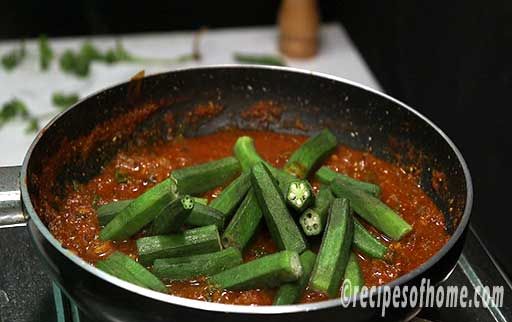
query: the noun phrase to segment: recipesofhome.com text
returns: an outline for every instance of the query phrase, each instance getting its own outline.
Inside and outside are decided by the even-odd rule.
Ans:
[[[385,316],[386,310],[390,308],[423,307],[453,308],[458,307],[463,308],[480,307],[487,308],[492,307],[499,308],[503,306],[504,286],[490,286],[478,285],[473,288],[470,286],[464,286],[443,285],[435,286],[431,284],[429,279],[423,278],[419,286],[397,286],[393,287],[387,286],[360,287],[350,285],[350,281],[346,280],[343,285],[343,289],[353,287],[353,294],[358,294],[357,298],[344,297],[340,297],[341,303],[344,307],[355,306],[359,306],[365,308],[380,308],[382,316]]]

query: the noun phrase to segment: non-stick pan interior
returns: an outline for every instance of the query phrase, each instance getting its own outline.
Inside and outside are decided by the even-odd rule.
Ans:
[[[160,74],[128,82],[90,96],[60,116],[44,133],[32,152],[28,166],[27,183],[31,198],[39,214],[44,214],[57,204],[55,200],[63,197],[63,186],[73,180],[84,182],[101,172],[102,166],[120,150],[131,144],[148,145],[171,139],[178,135],[190,136],[207,134],[226,127],[269,129],[279,132],[310,134],[326,126],[335,132],[341,142],[353,148],[370,151],[380,157],[398,164],[420,175],[422,188],[430,195],[445,215],[447,232],[452,232],[461,218],[467,201],[467,184],[463,168],[457,154],[443,136],[424,119],[394,100],[349,83],[308,73],[276,68],[232,67],[218,67],[186,70]],[[243,112],[256,103],[270,100],[283,109],[281,113],[264,117],[249,117]],[[200,114],[201,109],[210,109],[215,112]]]

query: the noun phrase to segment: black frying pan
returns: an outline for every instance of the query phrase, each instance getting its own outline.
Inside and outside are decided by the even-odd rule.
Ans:
[[[19,168],[1,168],[3,197],[0,209],[0,224],[7,225],[27,220],[31,236],[52,277],[76,302],[84,314],[98,321],[267,321],[366,321],[380,318],[380,308],[342,307],[337,299],[319,303],[273,307],[252,307],[208,303],[176,297],[152,291],[127,283],[98,270],[64,248],[52,236],[39,216],[52,209],[52,200],[63,196],[62,186],[73,180],[85,182],[100,172],[102,165],[128,144],[156,144],[169,138],[169,134],[184,128],[185,135],[205,135],[224,127],[265,128],[280,132],[311,133],[323,127],[331,127],[341,142],[354,148],[367,150],[388,161],[416,167],[421,171],[421,185],[446,216],[446,229],[452,236],[448,243],[433,257],[420,267],[392,282],[390,286],[419,284],[422,278],[429,278],[434,285],[450,275],[460,255],[471,210],[472,190],[470,175],[462,156],[450,139],[427,119],[406,105],[383,94],[345,80],[325,75],[285,68],[242,66],[222,66],[181,70],[155,75],[121,84],[89,96],[55,118],[40,132],[27,153],[20,174],[21,204],[24,216],[20,212],[16,185]],[[279,122],[263,123],[242,119],[239,114],[254,103],[264,99],[271,99],[286,107]],[[188,113],[193,107],[211,101],[221,105],[225,108],[217,117],[191,121]],[[446,174],[445,187],[439,193],[432,189],[432,173],[435,169]],[[398,320],[410,315],[414,307],[387,310],[386,320]],[[290,127],[298,117],[309,130],[303,131]],[[165,121],[171,113],[176,121],[173,125]],[[128,115],[137,115],[127,123],[120,120]]]

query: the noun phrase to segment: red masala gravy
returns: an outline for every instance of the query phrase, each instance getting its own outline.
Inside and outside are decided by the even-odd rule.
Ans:
[[[149,188],[168,177],[168,173],[174,169],[218,159],[232,155],[233,145],[239,136],[248,135],[254,138],[259,153],[277,167],[284,165],[289,155],[308,138],[302,136],[276,133],[265,131],[226,130],[207,136],[175,140],[156,147],[121,152],[107,165],[102,173],[86,184],[68,188],[68,197],[61,204],[61,211],[46,216],[49,229],[62,244],[90,263],[95,263],[117,249],[137,259],[135,238],[121,242],[102,242],[98,240],[99,227],[95,207],[116,200],[135,198]],[[390,247],[386,261],[373,259],[360,254],[358,258],[367,286],[380,285],[387,283],[416,268],[433,256],[449,239],[449,235],[444,231],[444,216],[419,186],[418,176],[402,168],[379,159],[370,154],[340,146],[325,163],[331,168],[355,178],[379,184],[382,189],[382,200],[413,226],[413,231],[399,242],[391,242],[372,228],[366,225],[375,236]],[[276,290],[222,291],[211,288],[201,277],[196,280],[173,282],[169,285],[169,294],[201,300],[234,304],[257,305],[271,305]],[[244,253],[244,259],[248,261],[277,250],[268,233],[262,230]],[[306,303],[328,299],[325,295],[308,290],[300,302]],[[216,197],[222,189],[218,188],[205,194],[210,200]],[[115,173],[126,176],[127,183],[117,183]]]

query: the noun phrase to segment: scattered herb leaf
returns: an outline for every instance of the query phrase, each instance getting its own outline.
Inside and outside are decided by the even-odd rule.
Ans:
[[[89,73],[91,60],[87,57],[68,49],[62,55],[59,60],[60,66],[63,71],[81,77],[86,77]]]
[[[89,41],[84,42],[79,50],[75,51],[68,49],[61,55],[59,61],[61,69],[65,72],[81,77],[85,77],[89,75],[91,62],[98,61],[108,64],[112,64],[122,62],[152,64],[164,64],[181,63],[201,59],[201,54],[199,51],[199,45],[200,35],[207,29],[203,28],[196,33],[193,42],[192,53],[178,56],[170,59],[148,58],[135,56],[126,50],[121,41],[117,41],[114,47],[104,52],[95,47],[93,43]]]
[[[109,64],[125,61],[125,62],[129,61],[133,61],[135,59],[124,47],[120,41],[117,41],[115,47],[108,50],[107,51],[104,56],[104,61]]]
[[[0,110],[0,127],[16,119],[24,120],[26,123],[25,132],[30,133],[37,132],[39,129],[40,118],[31,114],[28,109],[24,102],[16,98],[15,98],[3,104],[2,108]]]
[[[79,95],[75,93],[70,93],[56,92],[52,94],[52,104],[62,110],[66,109],[67,108],[75,103],[79,100]]]
[[[59,63],[62,70],[66,72],[72,72],[74,68],[75,61],[76,59],[75,54],[72,50],[68,49],[64,51],[64,53],[60,56],[59,61]]]
[[[100,50],[95,47],[93,43],[89,41],[85,41],[81,46],[79,53],[80,56],[85,60],[93,61],[96,60],[102,60],[105,58],[104,57]]]
[[[11,49],[11,50],[3,55],[1,59],[1,62],[4,68],[5,69],[9,71],[13,70],[16,67],[23,61],[26,56],[25,42],[22,42],[19,47]]]
[[[278,66],[286,66],[286,64],[282,58],[278,56],[268,55],[244,54],[246,53],[233,53],[234,60],[240,63],[249,64],[271,65]]]
[[[39,36],[39,50],[40,66],[41,70],[46,71],[49,67],[54,56],[54,53],[48,41],[47,37],[44,34]]]
[[[27,108],[25,104],[20,100],[15,98],[3,104],[2,108],[0,111],[0,127],[7,123],[17,118],[25,119],[29,119],[29,113]]]
[[[76,180],[72,180],[72,185],[73,189],[75,192],[79,192],[80,190],[80,185]]]
[[[26,133],[34,133],[38,131],[39,131],[40,127],[39,123],[39,119],[35,117],[30,117],[30,118],[26,127],[25,130]]]

